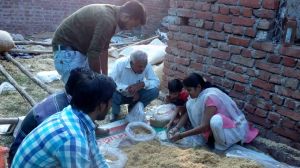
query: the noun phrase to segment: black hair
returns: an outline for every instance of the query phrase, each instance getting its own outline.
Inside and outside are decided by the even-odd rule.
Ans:
[[[96,107],[100,105],[100,103],[108,103],[116,89],[116,85],[112,78],[93,72],[90,70],[84,69],[86,70],[81,70],[80,74],[81,73],[85,73],[80,75],[76,74],[80,72],[73,70],[71,71],[70,76],[78,76],[78,80],[72,89],[72,95],[71,93],[72,98],[70,103],[73,108],[77,108],[83,112],[88,114],[94,111]]]
[[[190,75],[183,80],[183,85],[186,87],[192,87],[196,88],[200,83],[200,85],[202,89],[203,90],[210,87],[216,87],[214,86],[209,82],[204,80],[202,76],[196,73],[191,73]]]
[[[73,69],[70,73],[70,75],[65,86],[66,93],[70,95],[71,96],[72,96],[74,89],[78,81],[79,81],[86,78],[90,75],[92,75],[92,73],[89,69],[85,68],[77,68]]]
[[[136,20],[140,20],[140,24],[143,25],[145,25],[146,21],[146,12],[144,7],[142,3],[138,1],[134,0],[132,0],[127,2],[121,6],[120,11],[122,13],[127,13],[130,17],[131,18]]]
[[[174,79],[168,82],[168,88],[169,92],[181,92],[183,87],[183,86],[182,82],[178,79]]]
[[[203,90],[207,88],[208,88],[212,87],[217,88],[223,92],[228,95],[228,92],[221,88],[215,85],[210,83],[209,81],[205,81],[203,77],[200,75],[196,73],[191,73],[190,75],[183,80],[183,83],[184,87],[192,87],[196,88],[200,83],[200,85],[202,89]]]

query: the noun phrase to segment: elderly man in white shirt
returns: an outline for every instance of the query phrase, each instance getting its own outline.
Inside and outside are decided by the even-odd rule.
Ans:
[[[159,79],[153,70],[151,64],[148,63],[147,56],[146,52],[140,51],[135,51],[130,57],[126,57],[119,59],[116,61],[112,70],[108,75],[113,78],[117,85],[117,90],[114,94],[112,100],[112,114],[110,120],[111,122],[116,121],[120,112],[120,105],[125,104],[129,104],[128,109],[130,110],[138,102],[142,102],[145,108],[152,100],[157,98],[159,94],[159,90],[158,88],[160,83]]]

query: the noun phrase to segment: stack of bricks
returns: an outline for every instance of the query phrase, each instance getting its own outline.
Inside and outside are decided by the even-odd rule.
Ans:
[[[0,1],[0,29],[8,31],[12,33],[30,34],[44,32],[54,32],[55,30],[62,20],[74,12],[81,7],[91,4],[95,3],[108,4],[121,5],[129,0],[71,0],[73,1],[65,0],[39,1],[28,0],[26,1]],[[160,27],[160,23],[163,17],[167,15],[167,11],[169,7],[169,0],[139,0],[144,4],[148,14],[148,22],[143,28],[143,33],[148,34],[154,34],[155,30]]]
[[[169,38],[164,65],[164,75],[162,83],[163,87],[166,88],[168,80],[175,78],[183,79],[187,75],[192,72],[196,72],[202,75],[215,84],[228,91],[229,95],[236,101],[238,105],[244,112],[248,120],[254,123],[260,130],[260,135],[272,140],[286,144],[294,148],[300,149],[300,86],[299,82],[300,78],[300,47],[294,45],[287,47],[281,44],[275,44],[270,40],[259,41],[259,32],[266,32],[270,34],[274,24],[274,20],[279,7],[279,0],[203,0],[199,1],[177,0],[171,0],[168,12],[169,17],[168,30],[168,36]]]

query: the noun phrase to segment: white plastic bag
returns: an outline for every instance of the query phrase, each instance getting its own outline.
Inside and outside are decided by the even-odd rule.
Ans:
[[[1,30],[0,31],[0,53],[8,51],[11,49],[15,47],[15,45],[13,40],[11,36],[8,32]]]
[[[110,168],[124,168],[126,165],[128,159],[126,154],[121,150],[117,148],[111,147],[107,145],[100,145],[99,148],[100,152],[103,154],[106,159],[106,161],[108,164]],[[112,160],[108,158],[111,157],[116,159],[114,160]]]
[[[57,71],[41,71],[43,72],[38,72],[36,76],[34,76],[42,82],[45,83],[49,83],[55,80],[59,80],[60,78],[60,76]]]
[[[3,82],[0,86],[0,94],[1,94],[7,91],[12,91],[16,90],[15,87],[8,82]]]
[[[165,104],[158,106],[155,110],[154,108],[153,118],[156,120],[169,120],[173,117],[175,113],[176,107],[174,104]]]
[[[235,145],[226,150],[226,157],[232,157],[243,158],[253,160],[261,164],[266,168],[294,168],[294,167],[277,161],[271,157],[263,153],[248,149],[239,145]]]
[[[141,121],[145,121],[145,118],[144,107],[143,103],[139,102],[137,102],[130,112],[127,114],[126,119],[129,122]]]
[[[150,126],[143,122],[132,122],[128,124],[125,129],[125,132],[130,140],[140,142],[149,141],[154,139],[156,135],[156,131]],[[136,134],[134,131],[135,128],[141,128],[150,131],[150,134]]]

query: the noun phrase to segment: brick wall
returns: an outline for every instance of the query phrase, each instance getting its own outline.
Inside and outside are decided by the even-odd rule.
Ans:
[[[300,149],[300,86],[299,82],[300,78],[300,47],[295,46],[287,47],[280,44],[274,44],[270,41],[258,41],[259,32],[265,32],[270,35],[276,13],[278,6],[279,0],[204,0],[198,1],[176,0],[170,0],[168,32],[169,42],[168,40],[167,54],[164,65],[164,75],[162,84],[166,88],[167,81],[173,78],[183,78],[191,72],[198,72],[215,84],[227,90],[230,96],[235,99],[239,106],[245,113],[248,120],[254,123],[261,130],[260,135],[275,141],[287,144],[292,147]]]
[[[49,1],[43,0],[39,1],[31,0],[22,1],[18,0],[11,0],[9,1],[0,1],[0,29],[8,31],[14,33],[31,34],[41,32],[54,31],[63,19],[68,16],[81,7],[89,4],[96,3],[106,3],[120,5],[126,2],[128,0],[74,0],[70,1],[66,0],[53,0]],[[169,0],[141,0],[145,5],[148,14],[149,12],[148,22],[143,29],[145,34],[153,34],[155,30],[159,27],[162,18],[167,15],[167,10],[169,7]]]

